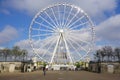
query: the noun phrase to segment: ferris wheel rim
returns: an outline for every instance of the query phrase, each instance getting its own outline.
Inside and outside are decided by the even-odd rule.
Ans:
[[[32,44],[31,34],[30,36],[31,32],[32,25],[34,24],[34,21],[40,14],[41,13],[47,9],[57,6],[62,5],[70,6],[76,8],[76,9],[80,9],[84,15],[88,18],[89,21],[92,26],[91,26],[93,33],[92,37],[93,39],[95,35],[94,32],[93,28],[94,26],[91,20],[87,14],[80,8],[73,5],[67,4],[54,4],[56,5],[52,5],[46,8],[45,8],[38,12],[32,20],[31,25],[30,23],[29,34],[29,38],[31,47],[34,49],[33,45]],[[87,53],[86,55],[88,55]],[[35,51],[35,53],[36,53],[36,52]],[[42,58],[42,57],[41,56],[41,58]]]

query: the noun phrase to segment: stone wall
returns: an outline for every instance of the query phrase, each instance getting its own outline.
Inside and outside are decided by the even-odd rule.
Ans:
[[[0,62],[0,73],[5,72],[10,72],[21,71],[21,64],[23,63],[19,62]]]
[[[93,72],[104,73],[114,73],[118,74],[116,73],[120,74],[120,63],[116,63],[110,62],[112,63],[90,63],[89,66],[89,71]]]

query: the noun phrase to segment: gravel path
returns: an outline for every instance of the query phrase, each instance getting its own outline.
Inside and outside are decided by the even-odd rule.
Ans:
[[[0,80],[120,80],[120,74],[113,74],[101,73],[103,74],[94,73],[83,71],[47,71],[46,77],[45,75],[44,77],[42,71],[36,71],[34,72],[20,73],[19,72],[15,73],[4,73],[0,74]]]

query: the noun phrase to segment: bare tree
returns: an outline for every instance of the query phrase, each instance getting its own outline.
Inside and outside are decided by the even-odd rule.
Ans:
[[[26,56],[27,56],[28,52],[28,51],[24,49],[22,50],[21,51],[22,60],[24,61]]]
[[[101,61],[101,50],[100,49],[98,50],[97,51],[95,55],[96,56],[98,61]]]
[[[20,47],[18,46],[14,46],[12,50],[12,51],[14,58],[15,62],[17,58],[20,54]]]
[[[0,49],[0,60],[4,59],[3,58],[3,51],[4,50]]]
[[[100,49],[99,53],[101,57],[101,60],[103,63],[104,59],[104,58],[106,55],[104,51],[104,48],[103,48],[101,49]]]
[[[19,46],[14,46],[13,49],[3,48],[5,49],[0,49],[0,60],[3,61],[7,61],[9,57],[9,60],[13,60],[14,57],[14,61],[18,60],[16,61],[22,61],[23,60],[24,61],[26,56],[27,59],[28,51],[24,49],[22,51]]]
[[[107,61],[111,61],[112,59],[113,54],[112,56],[113,52],[113,51],[111,46],[105,46],[103,49],[104,52],[106,57],[107,57]]]
[[[115,48],[115,51],[114,49],[117,59],[118,57],[118,61],[120,64],[120,48]]]
[[[10,56],[11,50],[7,48],[3,49],[2,51],[4,59],[4,61],[7,61],[7,58]]]

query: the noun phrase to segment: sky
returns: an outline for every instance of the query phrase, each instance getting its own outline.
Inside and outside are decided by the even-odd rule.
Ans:
[[[120,47],[120,0],[0,0],[0,48],[12,48],[12,47],[17,45],[24,49],[30,49],[30,46],[28,41],[29,33],[29,27],[31,22],[33,18],[37,13],[38,12],[44,8],[45,8],[56,3],[67,3],[75,5],[81,8],[89,15],[95,26],[95,39],[96,47],[97,49],[107,45],[115,47]]]

